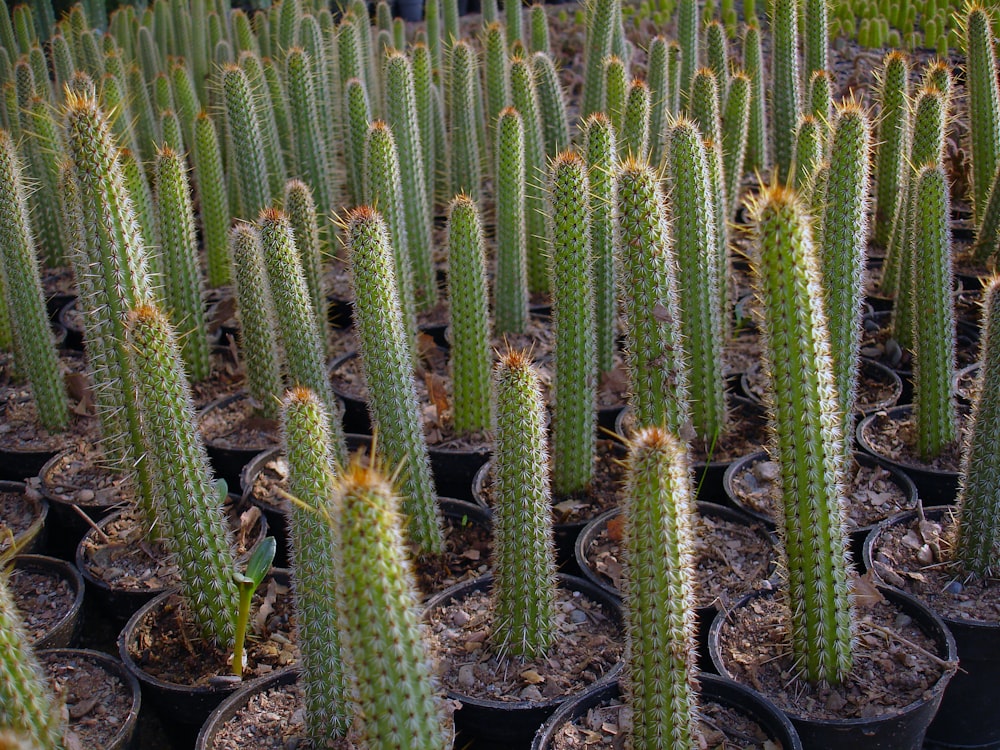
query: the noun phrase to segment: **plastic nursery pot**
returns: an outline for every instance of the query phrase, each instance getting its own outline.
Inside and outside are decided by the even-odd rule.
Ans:
[[[82,623],[82,610],[85,588],[83,578],[75,566],[66,561],[51,557],[39,555],[17,555],[12,562],[11,578],[9,582],[16,591],[19,587],[18,578],[23,575],[43,576],[49,580],[66,582],[71,590],[72,597],[62,609],[57,619],[44,630],[30,639],[31,645],[35,650],[57,648],[64,648],[74,646],[79,636]],[[25,616],[33,609],[30,602],[23,597],[18,597],[18,606]],[[53,606],[50,600],[37,606],[48,608]]]
[[[332,359],[328,370],[331,377],[331,383],[334,394],[342,401],[344,406],[343,425],[346,432],[371,435],[372,431],[372,425],[368,410],[366,401],[353,394],[340,385],[337,373],[351,361],[359,356],[358,350],[352,350]]]
[[[0,445],[0,481],[7,481],[20,482],[38,475],[44,464],[54,456],[58,451],[50,448],[23,448],[7,445]]]
[[[769,455],[763,451],[740,458],[730,466],[724,477],[724,487],[731,503],[748,515],[763,524],[770,530],[776,530],[776,521],[771,513],[747,503],[745,497],[735,489],[736,478],[759,462],[771,460]],[[882,460],[861,451],[854,451],[854,459],[861,466],[867,468],[878,466],[888,472],[890,481],[906,495],[906,508],[915,508],[919,501],[916,485],[903,471],[894,466],[885,464]],[[879,521],[850,530],[849,535],[850,550],[855,567],[864,573],[863,552],[864,543],[870,532],[877,526]]]
[[[63,344],[64,348],[80,351],[84,351],[82,316],[77,307],[77,298],[73,297],[65,302],[56,313],[55,322],[66,331],[66,336]]]
[[[102,745],[89,744],[86,736],[80,737],[84,747],[100,750],[138,750],[139,744],[138,724],[141,706],[141,690],[138,682],[119,660],[103,652],[86,649],[47,649],[36,652],[38,657],[48,675],[64,685],[61,693],[66,700],[71,699],[73,675],[84,670],[69,668],[84,661],[104,674],[108,690],[120,691],[127,701],[128,707],[117,731]],[[70,729],[81,735],[87,731],[86,726],[98,724],[107,725],[107,716],[102,716],[97,722],[89,712],[80,717],[78,724],[70,708]],[[77,695],[76,700],[82,702],[93,695]],[[65,667],[65,675],[61,669],[61,665]]]
[[[783,750],[802,750],[802,743],[791,721],[771,702],[759,694],[733,681],[714,675],[702,673],[699,677],[701,704],[714,703],[736,711],[751,719],[765,732],[772,743]],[[591,709],[622,699],[620,681],[615,681],[597,690],[565,703],[545,721],[536,734],[531,745],[531,750],[552,750],[554,738],[563,726],[585,716]]]
[[[208,423],[221,418],[224,426],[219,429],[213,428],[205,437],[205,446],[211,465],[216,476],[225,480],[229,488],[234,491],[239,485],[242,469],[255,455],[279,442],[279,422],[254,417],[248,392],[243,391],[218,399],[207,405],[198,413],[199,430],[204,430]]]
[[[540,701],[525,700],[511,701],[492,700],[460,694],[451,690],[445,690],[447,698],[460,701],[462,706],[455,714],[456,729],[462,738],[469,738],[475,741],[509,748],[526,746],[541,724],[561,705],[572,698],[588,694],[616,681],[623,667],[623,662],[619,661],[616,665],[593,683],[574,695],[551,698]],[[622,623],[621,601],[584,579],[559,573],[558,579],[559,587],[580,593],[601,605],[616,622]],[[446,606],[453,601],[459,601],[474,593],[489,590],[493,584],[493,575],[461,582],[429,598],[424,605],[425,618],[432,609]]]
[[[491,449],[487,447],[468,449],[437,448],[428,445],[428,452],[436,491],[438,495],[474,502],[473,482],[478,471],[490,459]]]
[[[941,618],[953,635],[956,645],[960,668],[946,688],[939,708],[927,732],[924,747],[944,750],[964,748],[983,750],[1000,748],[1000,724],[997,720],[996,710],[1000,700],[1000,680],[996,677],[1000,671],[1000,621],[991,622],[978,620],[959,619],[941,614]],[[866,541],[864,549],[865,562],[871,568],[883,536],[890,527],[912,525],[918,518],[916,512],[906,512],[889,518],[873,530]],[[927,520],[940,522],[956,510],[952,505],[924,508],[924,516]]]
[[[866,452],[875,457],[880,464],[898,469],[908,476],[916,486],[920,501],[926,506],[954,503],[958,492],[959,470],[935,469],[929,466],[897,460],[883,454],[872,441],[872,436],[877,433],[880,424],[900,423],[912,415],[912,405],[904,405],[870,415],[861,421],[856,428],[856,443]]]
[[[919,699],[889,713],[865,718],[827,719],[806,718],[789,709],[782,709],[795,727],[805,748],[820,748],[831,750],[864,748],[864,750],[912,750],[920,747],[926,731],[937,710],[946,687],[955,670],[950,669],[944,671],[932,687]],[[933,612],[912,596],[891,587],[879,585],[878,589],[882,596],[918,625],[922,631],[934,640],[941,661],[957,664],[955,641],[942,620]],[[709,646],[712,659],[720,675],[733,680],[720,646],[721,630],[733,619],[733,613],[750,606],[757,599],[775,596],[775,590],[753,592],[742,599],[713,623],[710,633]]]
[[[155,644],[141,646],[139,638],[141,629],[159,617],[176,617],[178,606],[181,600],[177,589],[172,589],[157,596],[137,610],[121,631],[117,639],[118,653],[127,670],[138,679],[145,694],[159,714],[177,747],[190,747],[197,733],[214,709],[225,699],[245,684],[227,674],[217,675],[217,679],[203,679],[196,685],[168,682],[146,671],[138,661],[138,654],[145,648],[155,648]],[[290,575],[287,569],[272,569],[259,590],[265,590],[268,578],[273,578],[285,586],[289,585]]]
[[[0,538],[0,564],[18,554],[40,553],[44,548],[46,541],[46,520],[49,506],[44,498],[27,494],[25,483],[17,481],[0,480],[0,499],[11,506],[13,514],[9,519],[0,516],[0,528],[4,534]],[[11,540],[10,532],[16,517],[19,522]]]

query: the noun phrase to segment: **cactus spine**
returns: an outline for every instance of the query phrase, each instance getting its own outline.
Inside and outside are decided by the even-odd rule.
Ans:
[[[409,536],[423,553],[437,554],[443,551],[443,537],[413,378],[413,361],[409,346],[409,333],[404,330],[391,249],[382,217],[372,207],[362,206],[350,212],[347,219],[347,239],[356,304],[354,314],[369,392],[369,410],[379,435],[379,450],[389,466],[401,466],[404,472],[401,485],[405,513],[409,519]]]
[[[789,180],[795,129],[799,116],[800,86],[798,62],[797,0],[774,0],[772,11],[772,70],[774,98],[772,125],[772,139],[774,146],[774,159],[778,179],[783,182]]]
[[[763,304],[766,339],[766,359],[774,389],[770,395],[773,453],[780,467],[784,521],[780,528],[784,543],[788,583],[787,594],[791,615],[791,648],[808,681],[838,683],[852,668],[853,617],[848,575],[849,559],[844,531],[845,511],[840,466],[844,439],[838,418],[829,338],[822,303],[821,275],[806,216],[790,189],[772,186],[761,197],[755,211],[758,293]]]
[[[555,636],[555,565],[544,410],[538,377],[525,352],[508,351],[501,355],[494,372],[494,398],[496,405],[496,442],[493,461],[494,525],[494,628],[490,637],[498,652],[533,657],[545,654]]]
[[[883,247],[888,244],[894,221],[901,204],[900,199],[901,187],[903,183],[905,146],[908,141],[909,121],[908,91],[909,63],[906,55],[893,49],[884,58],[879,84],[878,95],[881,110],[877,128],[876,143],[875,186],[875,224],[873,234],[874,242]]]
[[[688,750],[698,747],[697,728],[698,705],[696,667],[696,639],[694,574],[694,526],[695,511],[687,452],[682,442],[660,426],[643,429],[631,439],[626,483],[623,534],[625,553],[624,591],[628,650],[626,693],[632,712],[632,743],[634,747]]]
[[[594,113],[583,123],[590,190],[590,210],[591,218],[590,253],[593,265],[595,313],[596,349],[598,373],[604,373],[612,371],[615,346],[617,303],[615,273],[613,221],[616,199],[617,146],[614,131],[607,117],[601,113]]]
[[[991,39],[991,13],[983,6],[973,2],[969,7],[965,21],[968,89],[973,180],[972,202],[977,223],[981,220],[991,186],[1000,161],[1000,87],[996,54]]]
[[[497,334],[524,332],[528,319],[527,246],[525,211],[525,186],[526,182],[524,132],[522,116],[515,108],[502,109],[497,122],[496,159],[497,262],[494,319]]]

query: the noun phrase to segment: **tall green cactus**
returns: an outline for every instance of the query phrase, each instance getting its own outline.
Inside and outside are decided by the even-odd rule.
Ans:
[[[231,281],[231,269],[226,250],[226,232],[229,222],[229,214],[221,152],[215,122],[203,109],[195,119],[195,136],[193,152],[194,176],[199,199],[201,223],[207,261],[208,282],[211,287],[223,286]]]
[[[436,555],[443,551],[443,537],[413,376],[413,361],[408,344],[409,334],[404,330],[391,251],[383,218],[370,206],[361,206],[351,211],[347,218],[347,240],[355,299],[354,317],[369,391],[368,407],[379,436],[378,450],[390,466],[401,466],[403,471],[400,488],[404,501],[404,510],[409,519],[409,536],[422,552]]]
[[[525,187],[526,183],[524,129],[522,117],[516,109],[509,107],[501,111],[497,122],[496,157],[497,266],[495,281],[495,329],[498,334],[524,332],[528,316],[527,245],[525,213]]]
[[[688,429],[689,415],[687,371],[680,325],[677,261],[670,243],[664,199],[658,179],[650,167],[634,161],[626,161],[619,172],[614,229],[620,254],[618,287],[620,291],[626,344],[625,355],[631,389],[630,403],[637,424],[644,426],[659,426],[675,434]]]
[[[972,199],[974,214],[978,222],[981,218],[995,174],[1000,164],[1000,86],[996,53],[992,44],[991,13],[987,7],[974,2],[968,6],[965,21],[965,26],[972,169]]]
[[[815,71],[828,71],[828,57],[829,37],[828,0],[807,0],[803,5],[804,21],[804,35],[803,44],[804,52],[805,74],[810,77]]]
[[[48,430],[59,432],[69,425],[69,407],[58,358],[46,311],[38,260],[35,250],[27,203],[27,193],[21,165],[9,132],[0,130],[0,272],[5,280],[1,291],[7,292],[0,301],[8,308],[11,320],[16,365],[30,381],[40,424]]]
[[[852,667],[853,610],[848,576],[849,562],[845,531],[845,505],[840,464],[845,437],[840,428],[829,336],[822,304],[821,275],[805,212],[790,189],[774,186],[763,193],[755,209],[756,269],[766,335],[766,360],[773,385],[770,395],[773,454],[780,467],[784,519],[780,529],[784,544],[792,655],[809,681],[839,683]]]
[[[270,205],[272,201],[267,165],[260,126],[256,114],[249,82],[245,72],[238,65],[230,64],[222,68],[222,83],[225,95],[226,116],[229,127],[230,151],[234,154],[238,171],[240,191],[245,209],[253,216]]]
[[[437,142],[434,126],[435,103],[434,96],[435,91],[434,74],[430,52],[425,44],[417,43],[411,49],[411,53],[415,100],[422,149],[424,173],[427,179],[426,192],[428,210],[433,211],[434,204],[435,168],[438,151],[445,149],[445,144]]]
[[[360,78],[352,77],[344,83],[345,138],[344,153],[347,170],[348,197],[352,204],[363,200],[364,192],[364,163],[365,143],[371,119],[371,111],[368,94],[364,84]]]
[[[773,86],[772,140],[774,147],[774,159],[778,179],[783,182],[789,180],[793,151],[794,134],[800,111],[800,81],[798,59],[798,0],[775,0],[772,6],[772,62],[771,67]]]
[[[545,154],[549,159],[570,146],[570,134],[565,99],[554,61],[550,54],[542,51],[532,53],[531,59],[532,69],[537,89],[545,143]]]
[[[342,662],[340,626],[336,605],[339,572],[336,567],[337,531],[325,516],[331,512],[335,480],[331,437],[327,428],[328,416],[313,392],[305,388],[293,388],[286,394],[283,407],[284,444],[289,466],[289,492],[303,504],[291,503],[289,530],[293,575],[293,587],[298,625],[298,643],[303,658],[299,681],[304,694],[306,734],[319,744],[347,735],[351,721],[348,681]]]
[[[650,133],[649,148],[651,163],[659,164],[662,156],[667,114],[669,110],[670,93],[669,64],[669,44],[664,36],[658,34],[650,41],[647,53],[648,61],[647,83],[649,87],[651,104],[649,132]]]
[[[595,0],[587,15],[587,30],[584,54],[584,70],[583,97],[580,114],[581,118],[585,118],[594,112],[601,111],[603,107],[604,75],[604,59],[612,52],[612,28],[615,17],[615,9],[621,0]]]
[[[256,53],[245,51],[238,56],[238,63],[245,72],[252,95],[252,105],[259,129],[267,170],[266,176],[268,180],[271,195],[276,196],[281,194],[286,177],[286,168],[273,106],[260,58]]]
[[[551,54],[549,27],[547,15],[544,4],[534,2],[529,10],[530,35],[529,42],[529,48],[532,53],[541,52],[547,54]]]
[[[617,134],[621,135],[624,118],[625,104],[627,90],[627,70],[624,61],[618,56],[612,54],[604,59],[604,80],[602,110],[610,119]]]
[[[448,293],[451,318],[453,401],[453,423],[458,434],[483,433],[491,428],[490,363],[490,333],[485,248],[478,207],[470,197],[462,195],[454,197],[449,207],[448,236]]]
[[[752,99],[752,84],[750,79],[743,71],[736,71],[731,78],[723,120],[722,144],[723,170],[726,180],[725,193],[728,201],[726,219],[730,218],[739,203],[741,182],[745,170],[748,148],[748,137]]]
[[[556,495],[563,496],[587,490],[594,475],[596,440],[596,360],[593,275],[589,246],[590,221],[589,208],[589,183],[586,164],[576,152],[566,151],[557,156],[551,168],[550,184],[552,249],[551,254],[551,277],[553,281],[553,324],[555,332],[554,424],[553,429],[553,490]]]
[[[447,733],[430,660],[423,646],[416,587],[404,539],[397,493],[377,469],[363,466],[354,460],[337,483],[333,503],[340,509],[338,529],[339,545],[338,563],[342,595],[337,598],[338,620],[346,665],[351,676],[351,691],[364,718],[361,731],[367,747],[403,747],[415,750],[439,750],[446,745]]]
[[[796,191],[803,195],[812,183],[815,172],[823,161],[823,126],[812,114],[806,114],[800,118],[796,132],[792,166],[792,185]]]
[[[555,559],[552,527],[545,416],[538,376],[526,353],[508,350],[502,354],[494,372],[494,399],[497,410],[493,464],[494,526],[494,628],[489,638],[498,652],[533,657],[545,654],[555,637]]]
[[[299,262],[303,273],[319,331],[320,340],[325,344],[329,341],[330,325],[327,313],[328,304],[323,284],[323,267],[324,247],[322,241],[317,205],[309,185],[301,180],[293,179],[286,183],[284,193],[284,208],[292,228]]]
[[[479,201],[482,179],[480,157],[476,135],[475,110],[475,89],[478,73],[475,54],[471,45],[463,40],[456,40],[451,50],[450,91],[449,103],[450,107],[451,142],[450,155],[450,182],[452,194],[466,194]]]
[[[687,106],[693,78],[700,65],[699,44],[699,36],[700,26],[697,0],[679,0],[677,7],[677,36],[681,51],[681,101],[683,106]]]
[[[928,460],[935,457],[957,438],[957,419],[953,400],[954,392],[955,333],[952,294],[951,237],[948,225],[950,207],[947,178],[941,166],[932,162],[921,167],[914,181],[911,283],[914,302],[914,413],[916,424],[917,451],[923,459]]]
[[[694,572],[695,566],[695,509],[687,451],[683,443],[662,427],[644,428],[631,438],[625,492],[623,543],[625,554],[624,594],[628,660],[624,685],[628,703],[632,710],[632,743],[634,747],[690,750],[699,747],[697,723],[698,711]]]
[[[747,139],[747,154],[745,167],[747,171],[757,170],[763,173],[770,167],[770,160],[766,106],[766,88],[761,39],[761,31],[757,25],[751,24],[746,28],[743,45],[743,55],[744,65],[751,82],[750,120]]]
[[[892,50],[885,56],[879,77],[878,97],[880,108],[876,137],[875,196],[873,240],[883,248],[888,244],[894,221],[901,204],[900,193],[904,178],[904,158],[909,130],[909,61],[907,56],[898,50]]]
[[[649,89],[645,82],[640,79],[634,79],[629,85],[627,92],[621,133],[622,141],[620,146],[625,156],[631,155],[640,160],[646,160],[647,156],[649,143],[651,102]]]
[[[482,43],[484,51],[484,92],[486,96],[487,113],[487,123],[490,135],[490,143],[496,144],[495,135],[500,114],[511,102],[509,60],[504,27],[499,23],[493,23],[485,27],[482,36]]]
[[[596,349],[598,373],[612,371],[615,346],[618,301],[616,291],[613,217],[617,198],[616,178],[617,168],[617,148],[614,130],[604,113],[593,113],[583,124],[590,190],[590,209],[591,217],[590,254],[593,265]]]

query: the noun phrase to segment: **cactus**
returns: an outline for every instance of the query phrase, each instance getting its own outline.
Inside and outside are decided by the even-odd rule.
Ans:
[[[618,286],[622,303],[622,315],[625,331],[625,356],[631,387],[630,403],[637,425],[659,426],[677,435],[687,428],[689,417],[687,372],[679,322],[680,317],[677,287],[678,268],[668,234],[664,200],[658,180],[650,167],[631,160],[622,165],[619,173],[614,218],[615,244],[620,253]]]
[[[967,78],[969,105],[972,171],[972,202],[977,224],[981,219],[991,185],[1000,161],[1000,88],[996,53],[991,42],[991,13],[986,7],[973,2],[968,8],[965,20],[965,36],[967,59]]]
[[[322,263],[324,252],[322,245],[317,208],[312,192],[305,182],[293,179],[286,183],[284,193],[284,206],[291,225],[300,264],[304,277],[319,330],[320,341],[328,342],[330,329],[327,311],[327,300],[323,285]]]
[[[669,44],[664,36],[657,35],[650,42],[647,53],[648,63],[647,85],[650,91],[650,119],[649,128],[650,138],[649,142],[650,162],[656,164],[661,162],[666,122],[670,99],[669,58]]]
[[[327,425],[329,420],[321,403],[308,388],[293,388],[286,395],[283,407],[284,444],[289,466],[289,492],[299,501],[290,505],[289,531],[293,573],[293,587],[298,624],[298,642],[302,657],[300,683],[304,694],[306,733],[318,745],[346,735],[351,721],[347,681],[342,662],[340,629],[336,610],[338,572],[336,568],[337,532],[327,520],[334,489],[333,449]]]
[[[784,542],[792,656],[810,682],[839,683],[851,669],[854,614],[849,589],[849,557],[844,529],[846,514],[840,465],[845,437],[841,432],[828,331],[822,304],[821,273],[809,230],[808,219],[792,190],[778,186],[765,190],[755,207],[754,216],[758,294],[763,305],[767,363],[774,389],[769,395],[774,456],[780,467],[784,519],[779,528]]]
[[[1000,389],[996,380],[1000,370],[998,342],[1000,335],[1000,282],[995,277],[987,285],[984,296],[984,336],[981,346],[981,365],[978,386],[978,395],[974,404],[969,436],[963,456],[961,488],[958,501],[960,512],[955,557],[965,571],[984,579],[994,577],[1000,564],[1000,531],[997,521],[1000,516],[997,510],[997,460],[1000,454],[995,443],[1000,432]]]
[[[491,428],[490,369],[490,337],[485,249],[477,205],[469,196],[459,195],[449,205],[448,240],[448,293],[451,317],[453,401],[453,424],[457,434],[483,433]]]
[[[598,373],[604,373],[612,371],[615,347],[617,308],[615,277],[613,218],[616,200],[617,147],[614,131],[607,117],[601,113],[595,113],[586,120],[583,127],[590,188],[590,209],[591,219],[590,254],[593,265],[595,313],[596,349]]]
[[[957,438],[957,421],[953,402],[954,390],[953,380],[955,351],[954,315],[952,299],[951,239],[948,227],[949,203],[947,179],[940,165],[932,162],[921,167],[914,180],[912,251],[912,292],[914,300],[914,413],[916,425],[917,451],[925,461],[934,458]]]
[[[535,1],[529,9],[529,15],[530,33],[529,48],[532,53],[542,52],[547,55],[551,54],[549,34],[548,20],[544,5]]]
[[[565,101],[560,81],[552,58],[548,53],[539,51],[532,54],[531,59],[532,68],[537,90],[544,136],[546,157],[553,157],[570,146],[570,136]]]
[[[766,112],[766,89],[760,30],[757,25],[751,24],[746,28],[743,46],[743,59],[746,72],[751,82],[750,120],[748,130],[745,170],[765,172],[770,165],[767,133],[768,127]]]
[[[646,160],[649,142],[650,122],[650,92],[648,86],[640,79],[634,79],[629,86],[625,104],[624,116],[621,133],[622,139],[620,147],[626,156],[631,155],[640,160]]]
[[[804,20],[804,37],[803,41],[805,70],[806,75],[810,76],[816,71],[827,71],[828,67],[829,26],[827,0],[808,0],[803,4]]]
[[[594,475],[596,440],[596,359],[593,280],[589,244],[590,221],[588,201],[589,183],[586,164],[576,152],[566,151],[557,156],[551,168],[550,184],[552,249],[551,254],[551,277],[553,281],[553,311],[555,376],[553,390],[554,412],[553,441],[553,491],[560,497],[587,490]]]
[[[909,65],[907,55],[893,49],[885,56],[879,79],[878,97],[880,108],[876,138],[874,229],[873,234],[874,243],[884,247],[888,244],[894,221],[900,206],[900,195],[904,172],[904,149],[908,141],[909,123],[908,89]]]
[[[360,78],[355,77],[348,79],[344,85],[345,97],[344,107],[346,120],[344,153],[348,176],[348,196],[352,203],[360,202],[364,195],[364,158],[366,138],[371,119],[371,113],[367,91],[363,82]]]
[[[982,215],[982,219],[977,230],[976,241],[973,247],[974,255],[981,263],[992,257],[995,257],[1000,249],[1000,169],[997,170],[987,203]]]
[[[545,654],[555,636],[555,562],[544,408],[537,374],[526,353],[510,350],[502,354],[494,370],[494,400],[496,404],[496,441],[493,460],[494,560],[494,628],[490,637],[496,651],[533,658]]]
[[[527,275],[527,244],[525,214],[525,186],[526,182],[524,132],[522,117],[515,108],[502,109],[497,122],[496,159],[497,265],[495,295],[495,329],[498,334],[524,332],[528,316]]]
[[[402,531],[398,497],[387,479],[374,469],[354,460],[337,482],[333,502],[340,509],[338,529],[339,544],[338,563],[342,594],[338,599],[338,623],[342,636],[345,664],[351,677],[351,693],[364,720],[361,729],[366,747],[403,747],[415,750],[439,750],[446,745],[445,722],[430,661],[422,645],[417,594]]]
[[[270,205],[272,201],[267,164],[260,127],[253,102],[250,86],[246,73],[238,65],[228,64],[222,68],[222,83],[224,89],[227,121],[229,125],[230,150],[234,154],[239,178],[240,193],[246,210],[253,216]]]
[[[497,125],[501,112],[511,104],[509,61],[504,27],[498,23],[492,23],[483,30],[484,67],[487,123],[490,136],[490,143],[495,144]]]
[[[823,160],[823,126],[812,114],[806,114],[800,118],[796,134],[792,170],[793,178],[792,187],[808,200],[804,193],[812,183],[815,172]]]
[[[690,91],[694,76],[700,65],[699,58],[699,33],[700,27],[698,15],[698,0],[679,0],[677,8],[677,37],[681,50],[681,103],[686,106],[690,101]]]
[[[48,100],[35,96],[29,104],[30,110],[26,113],[23,144],[30,172],[37,180],[37,186],[29,200],[40,245],[38,252],[50,268],[65,264],[65,242],[63,224],[59,209],[60,203],[58,190],[59,166],[65,155],[62,136],[54,119],[52,108]]]
[[[584,54],[584,71],[583,94],[580,113],[580,118],[585,118],[594,112],[602,110],[604,97],[604,59],[612,52],[612,23],[615,17],[615,9],[621,0],[595,0],[587,15],[587,30]]]
[[[668,46],[667,76],[669,83],[667,87],[669,94],[668,111],[672,117],[676,117],[681,111],[681,83],[682,51],[679,44],[675,41],[671,41]]]
[[[201,222],[207,260],[208,282],[211,287],[219,287],[229,283],[231,279],[231,270],[226,249],[226,230],[229,223],[229,215],[221,153],[215,123],[203,109],[196,118],[193,154],[195,182],[199,198]]]
[[[236,564],[222,505],[226,493],[213,484],[207,456],[195,425],[195,414],[189,385],[185,377],[174,333],[164,315],[151,303],[131,309],[124,322],[126,340],[136,385],[136,398],[142,417],[141,425],[146,458],[156,469],[154,481],[158,491],[156,509],[160,531],[179,568],[182,593],[188,603],[194,620],[203,636],[224,648],[230,647],[234,637],[234,616],[238,609],[238,593],[231,574]]]
[[[790,178],[795,128],[798,121],[800,105],[800,85],[798,61],[797,1],[793,0],[775,0],[772,9],[772,64],[773,98],[772,139],[774,146],[774,160],[778,179],[784,183]]]
[[[252,96],[252,105],[259,128],[267,169],[266,176],[269,181],[269,189],[272,196],[280,195],[286,178],[286,169],[273,106],[260,58],[255,52],[245,51],[238,56],[238,63],[245,72]]]
[[[14,349],[17,366],[30,380],[40,424],[49,431],[63,431],[69,424],[69,406],[55,345],[50,329],[29,216],[23,172],[10,133],[0,130],[0,244],[0,273],[4,278],[4,296],[0,301],[8,308],[12,326]]]
[[[723,108],[728,96],[728,92],[730,75],[725,27],[718,19],[713,19],[704,26],[706,54],[706,67],[714,74],[717,84],[717,98],[716,107],[720,112]]]
[[[522,0],[505,0],[503,4],[507,34],[508,44],[512,46],[518,42],[524,43]]]
[[[438,144],[434,128],[434,87],[430,53],[426,45],[418,42],[411,50],[412,66],[416,109],[422,149],[424,174],[427,179],[426,188],[427,209],[432,212],[434,205],[434,180],[437,152],[444,149],[445,143]]]
[[[752,99],[752,84],[750,78],[740,70],[732,74],[723,121],[722,143],[723,171],[726,180],[725,193],[728,200],[726,218],[732,216],[739,202],[741,185],[748,148],[748,136]]]
[[[604,63],[603,112],[609,117],[616,132],[619,136],[622,132],[627,88],[627,78],[626,67],[621,58],[612,54],[605,58]]]
[[[450,181],[452,194],[466,194],[479,201],[482,177],[479,151],[475,133],[475,79],[478,74],[475,55],[470,44],[462,39],[453,44],[450,56],[451,63],[450,78],[451,91],[449,99],[450,105],[451,145]]]
[[[438,554],[443,551],[443,539],[413,376],[413,360],[408,344],[410,335],[404,330],[393,264],[393,258],[383,218],[371,207],[362,206],[351,211],[347,218],[347,240],[355,299],[354,317],[369,393],[368,407],[379,438],[378,450],[390,466],[402,466],[401,493],[404,499],[404,510],[409,520],[409,537],[423,553]]]
[[[683,443],[662,427],[648,427],[631,437],[625,493],[623,540],[625,571],[623,575],[628,659],[624,686],[628,704],[632,710],[632,743],[633,747],[693,750],[698,746],[697,718],[699,711],[696,656],[694,520],[696,516],[687,453]]]

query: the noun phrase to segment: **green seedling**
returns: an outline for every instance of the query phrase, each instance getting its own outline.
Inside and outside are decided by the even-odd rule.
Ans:
[[[232,671],[235,676],[241,677],[246,664],[244,646],[252,599],[253,595],[270,569],[276,552],[276,539],[269,535],[255,545],[247,562],[245,571],[241,573],[236,569],[232,574],[239,593],[239,606],[237,616],[235,643],[233,652]],[[217,484],[224,499],[227,488],[224,480],[219,480]]]

